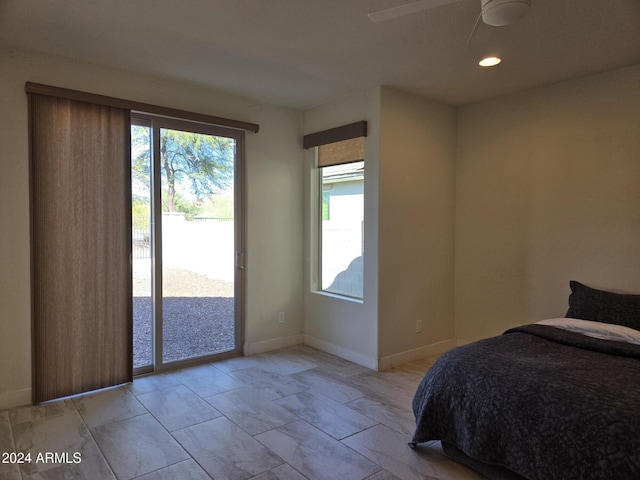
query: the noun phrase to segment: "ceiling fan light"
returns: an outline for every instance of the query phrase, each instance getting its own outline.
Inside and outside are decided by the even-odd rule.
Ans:
[[[493,26],[502,26],[510,24],[514,22],[529,11],[530,5],[530,0],[482,0],[482,18],[484,23]]]

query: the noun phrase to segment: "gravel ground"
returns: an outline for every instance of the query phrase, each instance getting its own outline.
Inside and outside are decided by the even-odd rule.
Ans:
[[[163,361],[166,362],[226,351],[234,348],[234,333],[235,335],[233,284],[183,270],[173,269],[165,272],[163,283],[164,288],[163,317]],[[151,364],[152,356],[151,333],[151,301],[150,297],[134,296],[133,302],[134,316],[134,367]],[[134,278],[134,292],[138,293],[143,292],[148,279]],[[145,290],[149,291],[148,282]]]

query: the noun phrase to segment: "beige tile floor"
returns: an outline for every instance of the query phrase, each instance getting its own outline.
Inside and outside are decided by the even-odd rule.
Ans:
[[[85,480],[118,479],[170,480],[223,479],[295,480],[300,479],[372,479],[379,480],[404,479],[478,480],[484,478],[443,456],[439,442],[419,445],[414,451],[407,447],[415,426],[410,402],[421,378],[435,358],[409,363],[386,372],[375,372],[303,345],[249,357],[242,357],[137,379],[131,384],[30,407],[0,411],[0,452],[18,452],[31,455],[31,463],[0,463],[0,478],[4,480],[51,479]]]

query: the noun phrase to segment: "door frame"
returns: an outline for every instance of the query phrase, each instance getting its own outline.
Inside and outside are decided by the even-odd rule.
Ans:
[[[246,271],[245,265],[246,251],[246,211],[245,134],[243,130],[149,114],[142,112],[131,112],[131,125],[148,126],[151,130],[151,216],[151,249],[152,343],[152,365],[134,368],[134,376],[155,372],[165,371],[241,355],[243,351],[245,316],[245,293]],[[229,351],[164,363],[163,358],[163,345],[162,330],[163,322],[162,299],[162,216],[161,195],[161,167],[159,159],[160,143],[160,128],[179,130],[234,139],[236,147],[234,165],[234,297],[235,347]]]

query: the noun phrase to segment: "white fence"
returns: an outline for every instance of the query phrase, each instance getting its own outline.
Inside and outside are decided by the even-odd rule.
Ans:
[[[225,281],[233,281],[235,272],[235,236],[233,219],[216,219],[198,218],[192,221],[187,221],[183,214],[162,214],[162,258],[164,267],[188,270]],[[133,229],[133,259],[151,258],[150,231]]]

